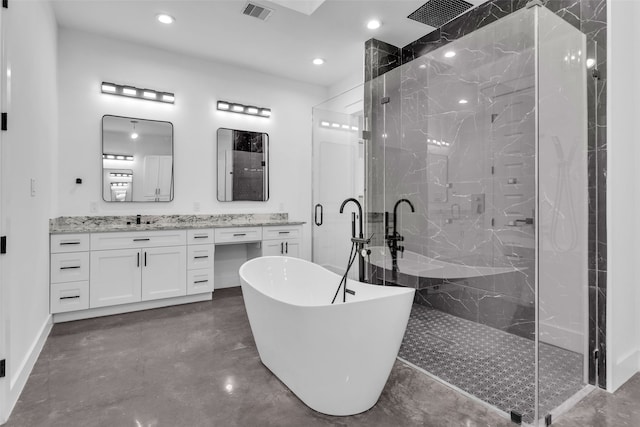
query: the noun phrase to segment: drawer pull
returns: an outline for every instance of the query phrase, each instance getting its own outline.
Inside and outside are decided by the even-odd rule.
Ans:
[[[58,298],[61,300],[74,299],[79,299],[80,297],[80,295],[75,295],[77,296],[67,296]]]
[[[200,280],[198,281],[194,281],[194,284],[203,283],[205,283],[209,281],[207,280]]]
[[[200,239],[206,238],[210,237],[207,235],[197,235],[193,237],[195,238],[193,239]]]
[[[79,269],[82,267],[80,266],[68,266],[66,267],[60,267],[60,270],[77,269]]]
[[[61,246],[66,245],[78,245],[82,242],[78,241],[74,241],[70,242],[60,242],[60,244]]]
[[[279,234],[290,234],[290,231],[280,231]]]
[[[204,255],[206,256],[195,256],[194,259],[201,259],[208,258],[208,255]]]
[[[236,233],[232,235],[235,237],[247,236],[246,235],[246,233]]]
[[[138,239],[133,239],[134,242],[143,241],[148,241],[151,239],[149,238],[136,238]]]

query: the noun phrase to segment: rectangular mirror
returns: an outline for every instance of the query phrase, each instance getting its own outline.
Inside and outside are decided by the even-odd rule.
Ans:
[[[173,200],[173,125],[169,122],[106,115],[102,117],[103,200],[109,202],[167,202]]]
[[[269,196],[268,169],[268,134],[264,133],[230,129],[219,128],[217,132],[217,154],[218,182],[217,197],[219,201],[267,201]]]

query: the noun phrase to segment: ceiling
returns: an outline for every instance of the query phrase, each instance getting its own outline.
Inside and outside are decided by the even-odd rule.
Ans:
[[[325,86],[330,86],[346,78],[363,75],[364,42],[372,37],[397,46],[404,46],[430,32],[434,28],[405,18],[426,0],[255,0],[257,4],[275,10],[266,21],[242,15],[247,0],[172,0],[166,1],[138,0],[53,0],[54,11],[60,27],[81,30],[194,56],[228,63],[299,81]],[[171,25],[160,24],[155,18],[158,13],[167,13],[177,20]],[[379,18],[383,24],[378,30],[368,30],[365,23],[373,18]],[[325,65],[315,66],[311,62],[316,56],[325,59]],[[468,0],[471,4],[478,5],[487,0]]]

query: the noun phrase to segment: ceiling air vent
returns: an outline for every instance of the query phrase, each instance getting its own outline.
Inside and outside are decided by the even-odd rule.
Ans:
[[[463,0],[429,0],[423,5],[408,16],[408,18],[433,27],[438,28],[462,14],[474,6],[473,5]]]
[[[270,16],[273,10],[257,4],[250,2],[248,2],[243,10],[243,14],[245,15],[254,17],[264,21]]]

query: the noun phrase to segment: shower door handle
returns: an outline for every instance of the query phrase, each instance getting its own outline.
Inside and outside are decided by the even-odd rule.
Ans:
[[[323,206],[320,204],[316,204],[315,207],[314,217],[314,221],[316,226],[321,226],[323,222]],[[318,212],[319,214],[319,221],[318,218]]]

